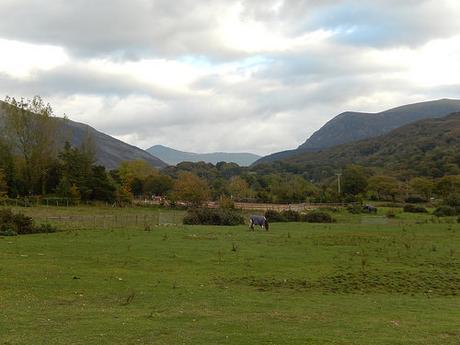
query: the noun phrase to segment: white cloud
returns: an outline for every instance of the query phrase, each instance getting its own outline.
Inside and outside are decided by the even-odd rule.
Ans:
[[[36,70],[45,71],[50,70],[56,67],[64,64],[70,60],[63,48],[54,46],[25,43],[20,41],[10,40],[0,38],[0,71],[13,77],[26,79],[31,77]]]

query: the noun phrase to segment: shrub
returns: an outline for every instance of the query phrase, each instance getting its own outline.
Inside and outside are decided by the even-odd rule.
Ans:
[[[445,205],[438,207],[433,213],[434,215],[438,217],[455,216],[459,214],[459,209],[457,209],[454,207],[446,205]]]
[[[337,221],[329,214],[325,212],[316,210],[308,213],[302,216],[302,221],[312,223],[333,223]]]
[[[288,221],[284,215],[282,213],[275,210],[267,210],[264,215],[266,218],[268,222],[286,222]]]
[[[403,207],[404,205],[400,203],[394,202],[386,202],[388,203],[384,203],[380,204],[381,207],[398,208]]]
[[[42,233],[56,232],[56,228],[48,224],[42,224],[38,226],[35,225],[31,217],[26,216],[20,213],[15,214],[9,209],[0,209],[0,232],[5,233],[27,234]]]
[[[412,204],[408,204],[404,206],[403,209],[404,212],[413,213],[428,213],[427,209],[421,206],[417,206]]]
[[[354,214],[358,214],[362,213],[362,207],[361,205],[353,204],[355,205],[350,205],[347,207],[347,211],[350,213]]]
[[[17,236],[18,234],[14,230],[8,229],[6,230],[0,230],[0,236]]]
[[[420,196],[416,195],[411,195],[413,196],[408,196],[405,200],[406,203],[409,203],[414,204],[427,202],[428,201],[424,198]]]
[[[244,218],[241,211],[233,209],[221,209],[198,208],[196,209],[189,209],[185,217],[184,218],[183,223],[189,225],[237,225],[244,224]]]
[[[460,194],[451,194],[444,200],[444,204],[445,204],[452,207],[460,207]]]
[[[301,220],[301,215],[298,211],[290,210],[285,210],[281,212],[282,217],[284,217],[285,218],[287,222],[297,222]]]

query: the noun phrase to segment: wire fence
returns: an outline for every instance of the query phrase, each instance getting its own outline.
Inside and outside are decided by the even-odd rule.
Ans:
[[[163,212],[159,210],[157,211],[152,211],[147,214],[108,214],[86,215],[37,215],[33,217],[36,222],[55,225],[58,229],[69,230],[94,229],[111,229],[134,228],[142,228],[146,230],[152,229],[159,226],[177,226],[182,224],[184,212],[174,211]]]

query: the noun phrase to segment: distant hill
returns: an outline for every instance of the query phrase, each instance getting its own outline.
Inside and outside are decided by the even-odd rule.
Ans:
[[[196,162],[203,161],[207,163],[215,164],[222,161],[236,163],[240,166],[248,166],[250,165],[260,158],[260,156],[249,153],[229,153],[219,152],[198,154],[200,153],[185,152],[177,150],[161,145],[155,145],[146,150],[146,151],[159,158],[168,164],[175,165],[181,162]]]
[[[304,151],[278,162],[270,163],[282,169],[296,169],[307,172],[312,178],[319,177],[326,172],[336,171],[349,164],[357,164],[369,167],[373,167],[391,174],[396,174],[402,176],[422,176],[439,177],[444,175],[460,173],[460,112],[441,118],[421,120],[401,127],[381,136],[336,146],[315,152]]]
[[[62,125],[60,129],[62,141],[68,140],[72,145],[77,147],[81,145],[88,136],[91,137],[95,147],[97,163],[103,165],[109,170],[117,168],[122,161],[131,160],[144,160],[154,167],[159,168],[167,167],[167,164],[161,160],[145,151],[139,148],[126,143],[101,132],[85,124],[69,120],[65,120],[61,118],[56,118]],[[0,123],[2,123],[5,110],[6,103],[0,101]]]
[[[269,161],[281,160],[299,153],[303,151],[316,151],[333,146],[363,139],[375,137],[389,132],[394,129],[402,126],[422,119],[443,117],[451,113],[460,111],[460,100],[448,99],[442,99],[440,100],[430,101],[406,105],[377,113],[349,112],[345,112],[335,117],[323,126],[301,145],[296,149],[275,153],[262,158],[256,164]]]

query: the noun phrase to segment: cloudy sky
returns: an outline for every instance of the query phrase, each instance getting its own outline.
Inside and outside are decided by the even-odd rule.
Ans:
[[[221,150],[264,154],[296,147],[328,120],[344,110],[378,111],[402,104],[440,98],[460,98],[460,1],[456,0],[283,0],[173,0],[0,0],[0,96],[30,97],[40,95],[53,106],[57,115],[67,114],[70,119],[87,123],[100,130],[143,148],[161,144],[184,150],[202,152]]]

